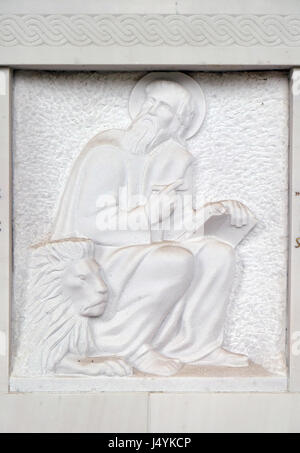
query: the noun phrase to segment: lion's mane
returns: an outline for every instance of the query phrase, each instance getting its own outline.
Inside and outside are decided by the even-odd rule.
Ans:
[[[55,371],[56,366],[68,352],[77,353],[84,356],[93,345],[93,339],[89,327],[89,319],[78,315],[73,308],[72,301],[63,295],[62,286],[62,276],[66,268],[74,261],[94,256],[94,249],[92,241],[81,239],[59,240],[40,245],[31,248],[29,260],[29,268],[27,297],[28,301],[27,314],[27,329],[30,329],[31,360],[40,366],[41,374],[47,374]]]

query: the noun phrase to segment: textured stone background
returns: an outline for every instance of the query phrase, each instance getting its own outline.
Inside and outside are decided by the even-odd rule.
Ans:
[[[287,73],[271,72],[211,73],[191,73],[201,85],[206,97],[207,113],[205,121],[199,134],[189,141],[189,148],[196,158],[195,175],[195,187],[199,201],[226,199],[237,199],[245,203],[255,214],[260,222],[238,249],[237,277],[228,309],[226,325],[226,346],[234,351],[248,354],[252,360],[275,372],[282,370],[284,361],[287,253],[288,82]],[[21,346],[21,333],[25,315],[26,259],[28,246],[45,238],[50,228],[57,203],[73,161],[88,140],[102,129],[125,128],[130,122],[126,104],[131,90],[143,73],[115,73],[101,74],[93,72],[75,73],[15,71],[14,90],[14,277],[13,320],[13,375],[25,374],[26,345]]]

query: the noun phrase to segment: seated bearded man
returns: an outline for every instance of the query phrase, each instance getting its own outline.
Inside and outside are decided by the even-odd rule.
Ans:
[[[228,244],[212,237],[206,237],[201,234],[201,225],[212,216],[226,213],[231,216],[231,223],[238,227],[247,224],[250,214],[246,207],[239,202],[227,201],[206,204],[198,213],[196,226],[190,231],[169,231],[166,236],[157,230],[168,220],[175,217],[180,193],[192,194],[192,155],[187,151],[184,140],[197,107],[188,89],[181,84],[168,80],[156,80],[146,86],[145,100],[137,116],[127,130],[112,130],[101,133],[92,139],[79,156],[73,168],[62,197],[53,232],[53,239],[68,237],[87,237],[95,242],[95,257],[103,270],[110,294],[106,310],[95,328],[95,338],[98,356],[122,356],[126,362],[142,372],[160,375],[173,375],[186,363],[228,366],[247,366],[247,357],[229,352],[222,348],[225,312],[234,275],[234,249]],[[124,189],[129,201],[124,205],[121,200],[120,189]],[[160,216],[152,215],[157,205],[160,209]]]

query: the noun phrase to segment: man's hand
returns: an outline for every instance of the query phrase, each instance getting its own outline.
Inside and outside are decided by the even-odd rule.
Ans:
[[[159,223],[165,220],[171,216],[174,211],[177,197],[176,190],[183,182],[183,179],[180,179],[170,184],[165,186],[158,191],[152,193],[149,200],[147,204],[147,208],[148,216],[150,216],[151,224]]]
[[[231,217],[231,225],[238,227],[241,227],[248,224],[250,219],[251,214],[247,207],[240,202],[232,200],[225,200],[214,203],[210,203],[205,206],[210,212],[210,216],[216,215],[229,214]]]

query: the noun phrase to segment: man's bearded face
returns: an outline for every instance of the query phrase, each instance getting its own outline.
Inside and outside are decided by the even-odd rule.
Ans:
[[[133,150],[132,151],[137,154],[141,154],[149,152],[157,144],[168,139],[176,134],[176,130],[179,126],[179,122],[177,114],[180,104],[188,101],[188,94],[179,85],[171,82],[159,83],[154,82],[147,88],[147,97],[140,113],[133,123],[131,129],[135,133],[137,140]],[[168,84],[166,88],[165,84]]]
[[[138,116],[138,117],[134,122],[131,127],[131,131],[134,132],[134,149],[131,150],[135,154],[144,154],[150,151],[157,137],[159,128],[159,122],[157,118],[149,113],[150,112],[146,112]]]

